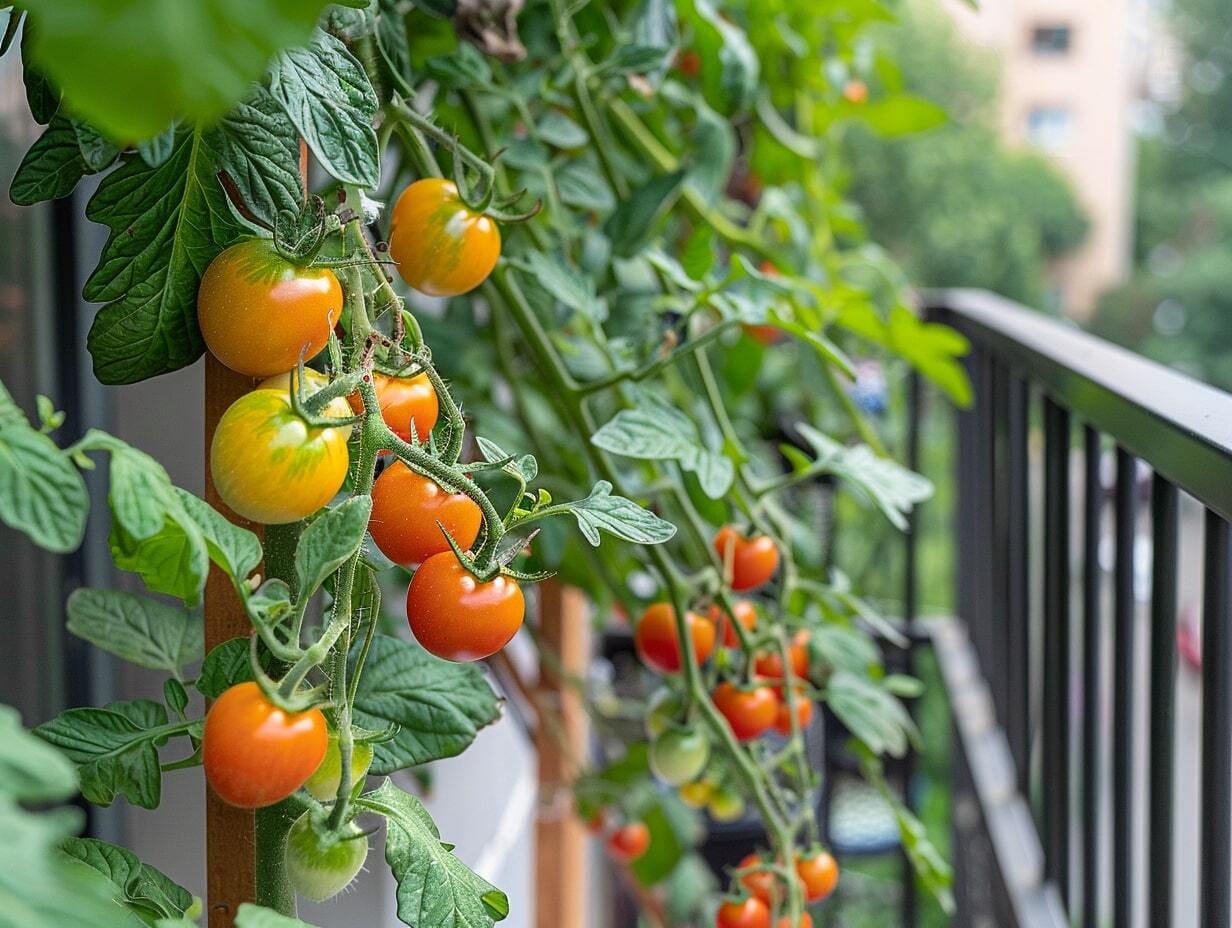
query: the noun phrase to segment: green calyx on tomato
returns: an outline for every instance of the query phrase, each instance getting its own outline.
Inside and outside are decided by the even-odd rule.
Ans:
[[[348,463],[347,439],[349,427],[320,427],[309,423],[294,411],[289,394],[276,389],[257,389],[237,399],[224,413],[217,426],[210,449],[210,469],[213,483],[224,503],[243,518],[263,524],[282,524],[297,521],[319,510],[337,494],[346,478]]]
[[[499,573],[488,580],[480,580],[461,563],[451,550],[428,557],[415,572],[407,592],[407,613],[410,627],[420,645],[437,657],[458,662],[481,660],[502,649],[522,626],[525,610],[524,596],[516,580]]]
[[[214,702],[206,716],[202,744],[202,759],[207,780],[218,796],[231,805],[243,808],[259,808],[279,802],[298,790],[321,764],[327,749],[328,735],[325,717],[318,708],[291,714],[273,704],[254,681],[231,686]]]
[[[652,771],[659,779],[671,786],[680,786],[696,778],[703,772],[710,757],[710,744],[704,733],[694,728],[672,727],[661,734],[651,743],[649,751],[649,764]]]
[[[353,821],[342,826],[338,833],[323,833],[314,826],[311,812],[306,812],[293,823],[288,833],[285,855],[287,874],[292,886],[299,895],[314,902],[323,902],[338,894],[352,882],[362,868],[369,850],[368,837]]]
[[[342,289],[335,274],[330,269],[301,267],[280,256],[273,242],[267,239],[250,239],[227,248],[212,261],[203,274],[197,297],[198,323],[209,351],[228,368],[253,377],[266,377],[290,371],[301,359],[308,360],[324,348],[343,307]]]
[[[325,756],[317,768],[304,784],[305,789],[316,799],[323,802],[331,801],[336,798],[341,779],[341,755],[337,733],[331,732],[328,737],[328,744]],[[353,745],[351,756],[351,783],[363,781],[373,760],[374,750],[372,742],[358,742]]]

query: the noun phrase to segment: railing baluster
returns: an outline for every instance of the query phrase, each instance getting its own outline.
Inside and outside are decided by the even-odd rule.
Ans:
[[[998,681],[992,685],[997,701],[998,720],[1004,728],[1010,728],[1017,711],[1013,686],[1009,674],[1012,658],[1009,609],[1010,534],[1008,464],[1009,371],[1003,364],[995,362],[989,365],[991,412],[989,427],[989,507],[990,525],[989,550],[990,614],[994,631],[993,663],[985,669],[985,678]]]
[[[1229,523],[1208,509],[1206,516],[1202,667],[1201,857],[1200,870],[1201,928],[1228,928],[1230,899],[1232,895],[1232,811],[1229,804],[1232,787],[1232,758],[1228,746],[1232,738],[1232,634],[1229,629],[1232,612],[1232,543]]]
[[[1007,435],[1007,468],[1004,477],[1008,487],[1008,505],[1006,513],[1008,523],[1007,584],[1008,603],[1005,636],[1009,645],[1007,677],[1010,705],[1007,732],[1015,762],[1019,790],[1026,796],[1029,789],[1030,769],[1030,643],[1029,476],[1028,445],[1029,391],[1026,381],[1012,374],[1008,383]]]
[[[1082,613],[1083,617],[1083,689],[1082,762],[1083,928],[1099,928],[1099,896],[1101,861],[1100,808],[1100,732],[1102,701],[1101,643],[1102,625],[1100,608],[1101,576],[1099,557],[1103,495],[1101,471],[1102,442],[1099,432],[1087,425],[1084,430],[1083,577]]]
[[[1115,523],[1113,728],[1112,770],[1113,788],[1113,925],[1132,926],[1133,863],[1132,846],[1133,822],[1133,771],[1135,760],[1133,752],[1135,641],[1134,567],[1133,562],[1136,530],[1136,459],[1124,449],[1118,448],[1116,462]]]
[[[1043,785],[1044,840],[1046,875],[1057,884],[1064,904],[1068,907],[1069,889],[1068,833],[1069,773],[1067,716],[1069,701],[1069,635],[1070,501],[1069,458],[1071,427],[1069,412],[1047,398],[1044,405],[1045,439],[1045,468],[1043,710]]]
[[[1178,495],[1176,487],[1156,473],[1153,479],[1151,496],[1153,552],[1150,647],[1149,814],[1146,844],[1153,859],[1159,861],[1146,885],[1149,925],[1164,928],[1172,923],[1172,893],[1175,689],[1177,657],[1176,632],[1178,577]]]

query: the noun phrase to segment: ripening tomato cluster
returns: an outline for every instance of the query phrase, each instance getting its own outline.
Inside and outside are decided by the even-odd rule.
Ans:
[[[268,239],[252,239],[228,247],[210,264],[202,278],[197,305],[199,326],[209,351],[226,367],[262,382],[229,406],[218,422],[210,451],[210,474],[221,499],[239,516],[265,525],[303,520],[329,503],[340,491],[348,472],[353,415],[364,412],[359,395],[333,399],[319,415],[307,416],[296,408],[292,372],[324,349],[343,311],[343,290],[333,270],[293,263]],[[408,618],[418,640],[429,652],[450,660],[476,660],[503,648],[523,622],[524,600],[518,583],[502,575],[482,582],[459,562],[445,537],[446,530],[464,551],[475,544],[483,521],[479,505],[394,460],[373,484],[370,532],[376,545],[393,561],[415,569],[407,600]],[[290,713],[276,705],[255,681],[232,686],[213,703],[205,721],[202,752],[206,777],[219,798],[240,808],[259,808],[282,801],[302,787],[322,803],[335,798],[342,774],[338,741],[319,708]],[[410,185],[394,206],[389,250],[407,284],[428,295],[454,296],[479,286],[492,270],[500,254],[500,232],[491,218],[468,210],[451,182],[427,178]],[[292,827],[287,862],[295,886],[308,898],[327,898],[351,880],[366,858],[367,840],[360,832],[326,833],[304,817]],[[401,440],[426,442],[439,417],[439,399],[427,373],[401,378],[376,371],[371,375],[383,421]],[[354,746],[351,763],[352,778],[363,778],[373,758],[372,745]],[[326,375],[307,368],[298,395],[310,396],[330,383]]]
[[[780,885],[780,877],[769,869],[757,870],[753,869],[763,866],[762,858],[754,853],[742,859],[736,868],[741,871],[754,870],[741,875],[738,886],[746,895],[726,899],[716,914],[716,928],[770,928],[772,908],[783,905],[787,895],[786,888]],[[809,853],[796,856],[794,870],[806,903],[816,903],[828,898],[837,886],[839,875],[839,868],[833,856],[825,851],[815,849]],[[813,921],[807,912],[802,914],[796,925],[811,928]],[[790,916],[782,916],[776,923],[776,928],[790,928]]]

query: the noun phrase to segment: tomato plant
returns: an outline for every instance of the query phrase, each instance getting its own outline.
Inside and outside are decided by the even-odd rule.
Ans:
[[[770,928],[770,912],[766,904],[756,897],[750,897],[740,900],[726,900],[718,909],[715,922],[716,928]]]
[[[666,603],[654,603],[642,613],[636,628],[634,640],[636,648],[643,661],[650,667],[663,673],[678,673],[684,664],[684,657],[674,607]],[[687,612],[685,621],[691,640],[695,661],[700,664],[708,660],[713,650],[716,636],[714,626],[703,617],[692,612]]]
[[[428,557],[416,571],[407,592],[407,613],[411,629],[422,646],[436,656],[453,661],[474,661],[489,656],[504,647],[522,625],[525,609],[524,597],[518,583],[509,577],[498,576],[486,581],[479,580],[458,561],[451,551]]]
[[[399,461],[394,461],[375,481],[372,492],[373,504],[369,531],[380,550],[394,562],[408,566],[421,563],[433,556],[450,550],[444,531],[465,551],[474,545],[482,523],[482,514],[478,506],[464,493],[449,493],[431,479],[416,473]]]
[[[248,682],[232,686],[216,700],[206,717],[202,740],[202,756],[206,777],[214,791],[229,804],[244,808],[259,808],[281,801],[301,787],[320,765],[326,754],[328,737],[324,715],[316,708],[298,713],[289,713],[273,704],[256,683]]]
[[[409,285],[430,296],[456,296],[471,291],[488,277],[500,256],[501,238],[497,224],[489,217],[471,210],[462,200],[455,183],[437,178],[426,178],[412,183],[399,197],[392,211],[389,248],[401,274]]]
[[[959,338],[916,319],[881,249],[866,247],[833,179],[846,173],[831,137],[869,113],[927,124],[928,106],[897,93],[888,62],[865,84],[875,5],[842,0],[825,10],[794,0],[761,17],[747,4],[527,4],[498,27],[472,30],[439,15],[450,3],[284,4],[257,23],[241,3],[220,13],[219,33],[252,40],[218,51],[205,31],[170,55],[151,18],[97,16],[96,55],[66,54],[54,4],[28,3],[9,12],[9,38],[28,16],[30,43],[17,43],[34,120],[46,128],[16,171],[11,196],[21,204],[69,194],[86,175],[97,175],[88,215],[110,231],[83,294],[100,308],[87,343],[99,380],[129,384],[190,366],[204,351],[262,385],[221,402],[222,378],[210,377],[211,408],[227,408],[211,438],[210,469],[219,504],[264,528],[253,533],[173,484],[160,464],[103,432],[53,439],[65,419],[40,403],[33,421],[0,389],[0,450],[20,449],[22,480],[5,480],[12,456],[0,453],[0,484],[22,496],[0,514],[39,545],[65,553],[81,543],[90,501],[80,469],[109,454],[110,553],[153,593],[87,588],[72,595],[69,627],[98,646],[167,676],[164,698],[69,710],[35,729],[42,742],[68,754],[88,800],[157,807],[163,778],[202,761],[219,794],[251,806],[286,799],[256,814],[264,836],[254,871],[260,896],[288,917],[296,913],[278,886],[318,899],[344,886],[364,859],[356,828],[386,827],[387,864],[425,907],[488,928],[509,910],[508,899],[449,852],[415,795],[365,774],[399,772],[458,753],[500,715],[500,698],[472,661],[500,650],[523,624],[524,589],[552,574],[583,591],[603,615],[646,608],[633,633],[637,653],[671,687],[647,702],[645,673],[621,702],[645,710],[645,726],[626,726],[611,771],[584,769],[573,785],[580,809],[610,809],[613,854],[634,861],[664,821],[673,833],[631,875],[656,883],[691,856],[695,835],[664,810],[656,773],[717,821],[755,814],[776,861],[820,845],[811,763],[772,685],[814,673],[796,708],[802,722],[818,699],[873,707],[842,719],[869,751],[865,774],[880,789],[880,755],[905,751],[912,726],[879,666],[810,667],[804,634],[844,634],[856,653],[877,650],[861,623],[875,609],[805,546],[823,477],[835,476],[896,523],[929,494],[927,482],[890,461],[879,423],[865,418],[847,392],[858,361],[911,365],[961,403],[968,398]],[[948,877],[908,809],[883,790],[915,847],[922,878],[943,896]],[[249,620],[244,634],[204,647],[193,610],[205,600],[206,626],[216,632],[223,601]],[[405,598],[414,643],[392,631],[388,592],[406,577],[386,561],[414,569]],[[774,913],[803,922],[804,875],[775,886]],[[311,720],[311,745],[279,754],[269,739]],[[602,674],[576,673],[595,712],[610,705]],[[146,918],[182,923],[193,899],[186,891]],[[777,723],[774,765],[754,740]],[[158,81],[131,61],[160,53]],[[764,425],[790,421],[789,440],[768,436]],[[544,667],[558,657],[535,639]],[[436,701],[406,699],[408,685]],[[758,589],[756,606],[733,595]]]
[[[270,239],[254,238],[233,245],[214,258],[202,276],[197,299],[197,317],[205,343],[218,360],[235,371],[255,377],[266,377],[290,371],[302,359],[310,359],[324,348],[334,324],[342,314],[342,289],[332,269],[299,266],[282,257]]]

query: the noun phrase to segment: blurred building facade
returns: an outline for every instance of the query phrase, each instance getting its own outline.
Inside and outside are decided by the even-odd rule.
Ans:
[[[1153,93],[1158,80],[1151,75],[1167,65],[1168,54],[1160,54],[1158,0],[985,0],[977,8],[959,0],[945,4],[962,32],[973,42],[994,51],[1001,65],[998,127],[1010,146],[1032,146],[1047,155],[1067,174],[1092,223],[1084,245],[1053,267],[1054,307],[1079,320],[1089,317],[1102,290],[1123,282],[1130,271],[1133,221],[1134,133],[1142,101]]]

